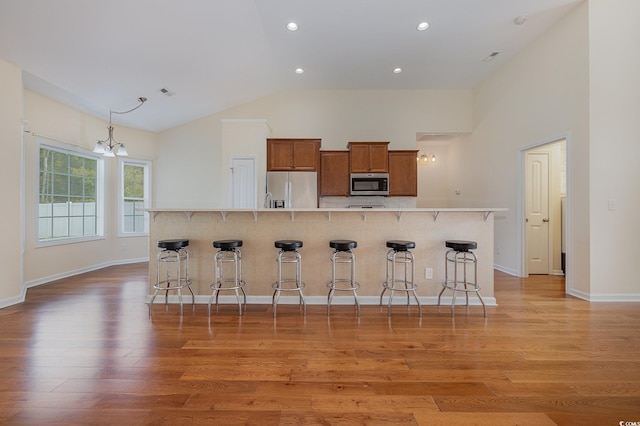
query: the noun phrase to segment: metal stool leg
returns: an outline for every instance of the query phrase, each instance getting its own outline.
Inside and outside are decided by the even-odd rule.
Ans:
[[[221,291],[228,291],[233,290],[236,296],[236,300],[238,304],[239,311],[239,315],[243,315],[243,304],[246,312],[246,294],[244,290],[245,283],[242,279],[241,268],[241,253],[240,249],[235,248],[231,249],[220,249],[214,256],[214,282],[210,285],[212,292],[208,304],[208,314],[211,315],[211,305],[215,303],[217,313],[219,305],[219,296]],[[224,264],[233,264],[233,270],[232,274],[225,274]],[[240,298],[240,291],[242,292],[243,298]]]
[[[382,304],[383,296],[388,289],[390,293],[387,305],[388,316],[391,316],[391,312],[393,297],[396,291],[400,291],[405,292],[407,309],[410,309],[410,304],[411,297],[412,295],[418,307],[419,317],[422,317],[422,307],[416,292],[417,288],[414,280],[415,276],[415,259],[413,253],[409,250],[400,250],[390,249],[387,254],[386,280],[383,286],[383,290],[380,296],[380,305]],[[401,269],[398,264],[402,264]],[[402,276],[397,275],[402,272]]]
[[[337,291],[351,291],[354,297],[356,308],[357,316],[360,317],[360,308],[356,290],[360,287],[355,278],[356,275],[355,256],[351,250],[335,250],[331,257],[332,265],[332,280],[326,284],[329,289],[327,308],[327,314],[329,317],[332,300],[336,290]],[[349,264],[349,277],[345,278],[338,277],[336,265],[341,263],[344,264]]]
[[[442,295],[446,289],[452,290],[451,311],[451,317],[455,316],[456,293],[460,292],[464,292],[465,296],[465,306],[469,307],[469,293],[475,293],[483,307],[483,315],[487,317],[486,305],[480,293],[480,288],[477,282],[477,257],[472,251],[458,251],[454,249],[450,249],[445,254],[445,280],[442,288],[438,296],[438,305],[440,305]],[[467,269],[468,264],[473,264],[473,281],[470,281]],[[453,279],[449,280],[449,274],[450,264],[453,268]],[[462,276],[459,280],[459,268],[462,268]]]

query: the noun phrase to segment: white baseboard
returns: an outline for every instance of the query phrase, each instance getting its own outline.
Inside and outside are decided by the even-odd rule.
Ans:
[[[640,302],[640,294],[589,294],[573,289],[568,289],[566,294],[591,302]]]
[[[112,266],[144,262],[149,262],[149,257],[143,258],[129,259],[106,262],[85,267],[48,276],[25,282],[23,286],[26,289],[34,287],[54,281],[101,269]]]
[[[519,274],[517,270],[499,265],[495,264],[494,265],[494,269],[495,269],[501,272],[514,276],[519,277]]]
[[[21,293],[20,295],[0,300],[0,309],[24,302],[25,300],[27,289],[48,283],[54,281],[97,270],[111,266],[128,264],[144,262],[148,262],[149,257],[142,258],[128,259],[101,263],[78,269],[48,276],[24,282],[22,286]]]
[[[254,304],[271,305],[272,301],[271,296],[251,296],[247,295],[247,304]],[[309,305],[327,305],[327,296],[305,296],[305,303]],[[378,296],[359,296],[358,301],[362,306],[379,305],[380,300]],[[354,300],[352,296],[335,296],[332,301],[332,305],[354,305]],[[238,302],[235,295],[221,295],[219,298],[219,303],[224,304],[237,304]],[[296,296],[282,296],[279,300],[278,304],[298,304],[300,299]],[[437,305],[437,296],[419,297],[421,305]],[[197,295],[195,298],[195,304],[207,304],[211,296],[203,295]],[[483,297],[486,306],[498,306],[495,297]],[[406,304],[406,297],[396,296],[393,300],[393,305],[402,305]],[[187,290],[183,292],[183,304],[192,304],[191,295]],[[441,305],[451,306],[452,297],[441,297]],[[154,304],[161,304],[165,303],[164,294],[160,294],[154,299]],[[179,300],[178,295],[169,295],[168,303],[173,304],[178,304]],[[469,305],[482,305],[477,297],[469,296]],[[466,302],[463,295],[456,297],[456,304],[462,305]],[[388,302],[386,295],[382,302],[385,306]],[[415,300],[411,299],[411,304],[415,306]],[[152,296],[148,296],[147,302],[148,304]]]
[[[0,300],[0,309],[4,308],[21,303],[25,302],[26,292],[26,288],[22,287],[22,291],[20,296],[16,296]]]

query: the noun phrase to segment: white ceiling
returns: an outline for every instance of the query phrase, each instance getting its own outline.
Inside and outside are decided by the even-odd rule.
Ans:
[[[281,90],[312,89],[471,89],[584,0],[55,0],[0,0],[0,59],[16,64],[24,71],[25,86],[35,91],[108,120],[110,109],[123,110],[135,106],[138,96],[148,97],[148,103],[128,115],[114,116],[114,122],[152,131],[160,131]],[[425,19],[432,25],[427,31],[416,31],[417,24]],[[296,21],[301,29],[291,33],[285,27],[289,21]],[[492,62],[484,62],[483,58],[496,51],[501,52]],[[527,16],[525,25],[514,25],[514,17]],[[171,98],[159,92],[163,87],[176,93]],[[396,66],[404,69],[399,75],[391,72]],[[306,72],[300,75],[293,73],[298,66]]]

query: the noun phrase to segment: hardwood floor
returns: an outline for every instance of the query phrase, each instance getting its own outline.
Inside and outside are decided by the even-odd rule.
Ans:
[[[181,318],[176,305],[156,305],[150,321],[147,308],[147,264],[113,267],[29,289],[25,303],[0,310],[0,423],[12,425],[124,424],[128,425],[233,424],[289,424],[550,425],[617,425],[621,422],[640,422],[640,303],[590,303],[564,295],[561,277],[537,276],[524,280],[496,272],[495,294],[499,307],[488,307],[488,318],[483,318],[481,307],[460,308],[453,320],[447,307],[424,306],[421,320],[414,308],[395,307],[391,319],[377,306],[363,306],[359,321],[352,306],[333,306],[328,319],[325,306],[309,306],[306,321],[294,305],[280,305],[275,321],[270,306],[250,305],[245,316],[238,318],[236,305],[224,306],[208,320],[205,305],[187,306]]]

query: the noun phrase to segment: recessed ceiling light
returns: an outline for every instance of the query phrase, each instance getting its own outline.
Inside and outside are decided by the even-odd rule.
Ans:
[[[287,24],[286,28],[291,31],[295,31],[298,30],[299,26],[295,22],[291,22]]]
[[[429,28],[430,24],[427,22],[422,22],[418,24],[416,28],[417,28],[418,31],[423,31]]]
[[[393,73],[399,74],[400,73],[403,71],[402,68],[398,67],[393,69]]]
[[[295,71],[295,73],[299,74],[303,74],[304,72],[305,71],[301,68],[296,68]]]

